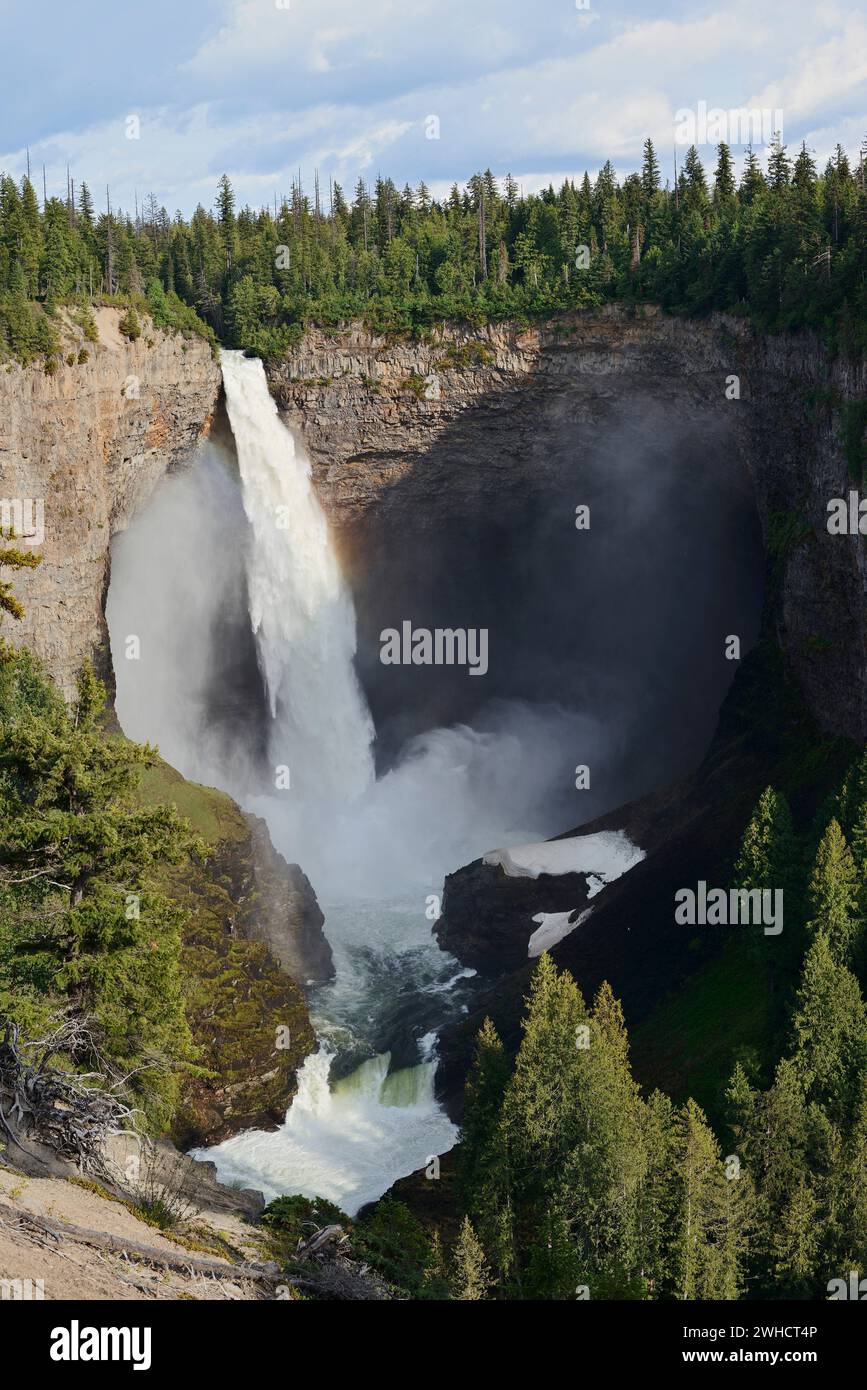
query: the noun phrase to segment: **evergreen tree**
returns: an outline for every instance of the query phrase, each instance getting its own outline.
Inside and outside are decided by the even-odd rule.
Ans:
[[[469,1220],[466,1216],[462,1223],[454,1251],[452,1281],[455,1299],[462,1301],[474,1301],[483,1300],[487,1297],[491,1281],[483,1250]]]
[[[858,871],[838,821],[832,818],[818,848],[808,891],[809,930],[814,933],[821,931],[825,934],[833,956],[838,964],[853,967],[859,958],[863,924],[859,918],[859,892]]]
[[[806,1096],[824,1107],[830,1119],[840,1125],[845,1124],[859,1097],[860,1079],[867,1065],[867,1016],[857,980],[846,967],[837,962],[826,932],[818,930],[806,955],[793,1018],[793,1062],[799,1082]]]
[[[155,885],[163,866],[179,862],[196,842],[172,808],[137,806],[134,795],[141,770],[154,762],[154,752],[104,730],[105,690],[87,668],[79,678],[77,699],[71,710],[45,692],[23,704],[16,695],[25,681],[32,681],[31,666],[6,650],[0,653],[5,698],[0,714],[0,974],[7,983],[6,1009],[24,1007],[35,992],[64,999],[68,1009],[89,1019],[98,1055],[78,1060],[95,1064],[103,1057],[128,1076],[152,1119],[166,1121],[177,1096],[177,1082],[169,1061],[191,1055],[179,969],[180,913]]]
[[[736,1299],[741,1290],[749,1224],[746,1181],[742,1178],[732,1180],[726,1177],[717,1143],[700,1108],[691,1099],[674,1117],[674,1156],[671,1245],[671,1293],[681,1300]]]
[[[730,147],[724,142],[718,145],[718,158],[714,178],[713,202],[720,214],[729,217],[735,213],[737,205],[735,180]]]
[[[463,1205],[473,1218],[502,1282],[508,1280],[514,1263],[514,1237],[512,1218],[508,1144],[501,1128],[501,1110],[511,1068],[502,1044],[490,1019],[486,1018],[478,1035],[474,1062],[465,1084],[465,1106],[461,1133],[459,1178]]]
[[[581,1052],[572,1101],[577,1123],[576,1141],[564,1163],[562,1184],[557,1194],[559,1209],[569,1221],[581,1265],[592,1287],[593,1279],[616,1270],[628,1280],[638,1273],[641,1263],[639,1197],[645,1172],[642,1103],[630,1069],[628,1042],[621,1007],[607,983],[600,987],[591,1016],[589,1047]]]
[[[235,197],[231,183],[227,175],[223,174],[219,180],[216,204],[220,234],[225,260],[225,268],[228,273],[235,261],[236,242]]]
[[[578,1030],[589,1026],[580,993],[569,973],[559,974],[548,953],[542,954],[533,976],[523,1038],[503,1104],[503,1126],[509,1147],[515,1188],[528,1198],[549,1192],[553,1176],[558,1173],[565,1155],[572,1149],[579,1125],[573,1102],[582,1060],[584,1034]]]
[[[775,989],[783,971],[793,967],[799,944],[798,930],[801,914],[798,847],[786,798],[768,786],[760,797],[744,833],[733,871],[734,886],[747,892],[760,893],[782,891],[783,931],[781,935],[767,936],[761,926],[752,926],[751,945],[766,965],[770,989]]]
[[[22,550],[14,546],[0,544],[0,572],[4,569],[18,570],[36,568],[41,562],[42,557],[31,550]],[[0,574],[0,615],[5,613],[19,622],[24,616],[24,608],[13,592],[12,581],[3,579]],[[14,538],[14,533],[0,532],[0,543]]]
[[[648,138],[644,141],[641,177],[641,188],[645,202],[649,203],[660,187],[661,177],[660,167],[652,140]]]

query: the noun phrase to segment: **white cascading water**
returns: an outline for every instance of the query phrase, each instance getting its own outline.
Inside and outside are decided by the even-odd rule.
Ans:
[[[269,1200],[286,1192],[328,1197],[352,1216],[366,1203],[376,1199],[395,1181],[453,1145],[456,1131],[433,1098],[433,1077],[436,1063],[430,1062],[388,1073],[389,1054],[374,1056],[332,1087],[328,1078],[334,1054],[324,1045],[303,1064],[298,1078],[299,1089],[282,1127],[275,1132],[253,1131],[233,1137],[216,1148],[193,1154],[216,1161],[220,1180],[260,1189]]]
[[[225,351],[221,359],[241,489],[230,450],[216,440],[203,448],[193,467],[167,478],[131,530],[114,541],[108,613],[117,682],[116,708],[124,730],[134,738],[154,741],[186,777],[224,788],[267,822],[276,849],[307,871],[323,908],[336,969],[334,981],[313,991],[309,1005],[321,1046],[299,1073],[299,1091],[280,1130],[268,1133],[249,1131],[204,1152],[224,1178],[275,1194],[301,1192],[333,1199],[351,1212],[453,1145],[457,1131],[433,1098],[436,1034],[446,1018],[465,1013],[473,996],[473,974],[436,946],[430,928],[445,874],[496,846],[530,843],[559,828],[543,812],[562,773],[563,748],[603,745],[597,724],[568,710],[503,703],[478,716],[477,726],[431,730],[410,742],[385,776],[374,779],[371,717],[354,672],[355,616],[303,454],[277,414],[260,361]],[[245,737],[243,717],[236,737],[208,717],[212,700],[225,716],[221,675],[228,652],[216,650],[249,615],[270,707],[267,774]],[[141,659],[125,660],[127,634],[140,637]],[[330,1080],[349,1058],[366,1058],[349,1076]],[[281,765],[290,769],[290,786],[278,786],[274,774]],[[401,1060],[390,1073],[387,1047]]]
[[[356,640],[354,608],[330,541],[327,523],[313,490],[309,461],[296,450],[294,438],[278,417],[261,362],[234,351],[221,354],[228,415],[236,444],[244,509],[251,531],[246,564],[251,621],[273,720],[268,745],[275,767],[289,766],[291,807],[287,828],[285,799],[273,796],[255,799],[256,810],[266,818],[281,849],[293,823],[315,812],[324,826],[340,815],[353,815],[349,807],[374,787],[373,724],[353,667]],[[277,1132],[248,1131],[199,1154],[215,1161],[221,1180],[254,1186],[272,1197],[288,1192],[328,1197],[352,1214],[398,1179],[452,1146],[457,1132],[433,1097],[434,1060],[389,1073],[389,1053],[378,1054],[331,1087],[329,1076],[335,1053],[325,1042],[300,1070],[298,1094]]]
[[[330,541],[327,523],[312,486],[309,461],[296,451],[294,437],[280,420],[268,387],[262,362],[235,351],[223,351],[221,359],[228,414],[236,444],[244,507],[253,534],[246,563],[251,617],[260,663],[274,721],[269,744],[275,767],[288,767],[291,786],[304,798],[351,800],[363,793],[373,780],[373,725],[352,665],[356,642],[354,609]]]

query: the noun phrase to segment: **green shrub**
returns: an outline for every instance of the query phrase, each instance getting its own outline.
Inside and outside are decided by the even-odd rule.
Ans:
[[[392,1284],[412,1294],[418,1294],[425,1282],[425,1276],[431,1265],[433,1251],[431,1242],[421,1224],[403,1203],[387,1196],[366,1211],[355,1226],[352,1243],[354,1255],[364,1259]]]
[[[142,332],[141,323],[134,307],[130,306],[121,318],[118,326],[121,333],[125,335],[131,341],[135,341],[140,337]]]
[[[273,1233],[277,1247],[287,1258],[293,1254],[300,1240],[307,1240],[325,1226],[335,1223],[349,1228],[350,1219],[338,1206],[327,1199],[319,1197],[309,1198],[299,1194],[281,1196],[268,1204],[261,1216],[261,1222]]]

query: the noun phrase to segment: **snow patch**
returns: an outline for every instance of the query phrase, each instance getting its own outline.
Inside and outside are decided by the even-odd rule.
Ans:
[[[535,915],[532,920],[541,924],[530,936],[528,944],[528,958],[536,958],[568,935],[579,926],[591,915],[594,908],[590,907],[581,912],[574,921],[570,920],[576,910],[558,913],[540,913]]]
[[[490,865],[500,865],[507,876],[538,878],[540,874],[559,875],[570,873],[584,873],[587,877],[588,897],[593,897],[608,883],[619,877],[645,858],[645,852],[633,844],[625,831],[605,832],[491,851],[484,856],[483,863]]]

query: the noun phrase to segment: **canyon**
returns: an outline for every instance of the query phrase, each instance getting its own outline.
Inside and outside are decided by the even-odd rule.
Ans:
[[[678,514],[687,539],[701,532],[719,560],[723,588],[765,591],[760,621],[742,642],[744,658],[722,677],[670,593],[660,595],[696,650],[695,666],[646,649],[648,718],[630,750],[630,764],[592,799],[578,797],[561,814],[562,836],[624,832],[645,851],[644,861],[589,900],[586,874],[513,877],[480,859],[448,874],[435,935],[464,965],[480,972],[480,993],[467,1018],[445,1027],[440,1038],[439,1093],[457,1115],[474,1036],[487,1012],[514,1050],[531,970],[527,944],[541,913],[575,924],[552,947],[554,959],[572,972],[587,997],[607,978],[623,1001],[628,1025],[637,1028],[722,950],[731,933],[697,939],[674,920],[674,894],[691,881],[727,882],[741,832],[762,789],[801,764],[809,769],[793,799],[797,815],[809,815],[867,732],[867,555],[857,536],[828,535],[828,500],[845,494],[853,471],[844,446],[844,414],[866,395],[865,367],[828,358],[818,337],[763,336],[744,321],[719,315],[700,322],[613,307],[540,326],[439,327],[416,344],[373,336],[356,326],[329,336],[312,329],[294,354],[269,369],[272,391],[287,421],[302,436],[353,587],[359,623],[359,668],[374,711],[382,759],[423,724],[473,717],[479,705],[444,675],[422,686],[412,670],[386,687],[375,665],[375,637],[401,620],[481,623],[516,647],[505,683],[492,662],[494,694],[575,701],[585,695],[581,656],[600,667],[612,655],[598,635],[582,632],[583,652],[573,649],[574,616],[589,602],[605,612],[606,596],[575,583],[562,536],[577,505],[587,503],[601,439],[614,440],[603,459],[620,508],[628,512],[643,477],[618,471],[623,455],[634,455],[649,473],[676,450],[689,462],[665,497],[666,512]],[[543,555],[556,577],[545,591],[550,619],[515,643],[516,590],[508,573],[539,582],[528,554]],[[684,597],[700,578],[706,555],[661,554],[653,532],[664,525],[659,511],[644,532],[647,566],[630,569],[638,593],[662,567],[681,571]],[[706,480],[717,474],[738,494],[727,518],[716,530]],[[682,687],[704,683],[700,717],[683,702]],[[591,532],[606,522],[603,495],[593,499]],[[654,1084],[638,1048],[636,1074]],[[719,627],[720,657],[733,627]],[[706,619],[712,629],[722,614],[710,604]]]
[[[419,344],[372,335],[358,325],[331,335],[310,329],[294,352],[268,369],[271,388],[286,421],[298,430],[312,461],[318,493],[331,521],[355,592],[362,627],[366,601],[379,602],[367,576],[387,559],[378,543],[391,532],[415,537],[474,524],[491,514],[504,516],[520,538],[534,494],[568,470],[578,491],[588,431],[577,430],[567,452],[550,446],[564,417],[572,427],[622,429],[621,449],[687,424],[723,430],[727,448],[739,451],[750,479],[765,550],[779,569],[771,622],[819,726],[862,742],[867,734],[867,557],[856,537],[829,537],[826,526],[828,502],[847,493],[849,478],[842,442],[841,407],[867,395],[867,371],[863,364],[828,358],[818,336],[761,335],[744,320],[718,315],[702,320],[673,318],[651,308],[629,311],[615,305],[596,312],[565,314],[552,323],[520,329],[512,324],[434,328]],[[618,412],[633,398],[652,404],[653,412],[623,419]],[[731,398],[731,377],[737,377],[738,398]]]
[[[355,601],[359,635],[357,668],[376,722],[378,768],[386,771],[406,740],[440,724],[471,722],[484,698],[578,704],[613,657],[604,623],[584,625],[576,652],[574,616],[604,602],[587,575],[570,571],[577,505],[590,505],[590,537],[605,535],[605,489],[645,539],[622,581],[621,610],[671,569],[658,600],[675,627],[682,597],[692,602],[683,648],[673,654],[637,621],[631,636],[648,672],[646,701],[629,750],[584,800],[573,789],[558,812],[562,835],[625,831],[646,857],[592,898],[592,912],[552,948],[587,993],[610,978],[633,1026],[706,960],[673,921],[672,894],[686,883],[725,882],[735,844],[758,793],[800,740],[820,749],[819,765],[803,796],[807,809],[840,766],[843,746],[867,737],[867,557],[858,535],[830,535],[826,523],[829,499],[846,495],[851,479],[843,445],[842,412],[867,394],[864,368],[828,359],[817,337],[764,337],[739,318],[689,320],[613,307],[537,325],[442,325],[415,340],[377,336],[356,323],[334,334],[310,328],[290,355],[265,367],[280,413],[304,445]],[[182,462],[209,427],[219,397],[219,371],[206,344],[147,331],[135,346],[122,341],[108,311],[102,311],[101,339],[86,366],[62,367],[55,378],[12,366],[0,374],[2,495],[46,498],[44,562],[18,585],[28,618],[11,636],[34,647],[68,694],[81,660],[92,653],[109,676],[104,613],[111,536],[126,527],[162,475]],[[448,875],[435,936],[482,981],[478,1005],[441,1037],[440,1089],[456,1113],[473,1033],[487,1011],[514,1046],[528,975],[528,942],[538,913],[580,915],[589,904],[586,874],[513,877],[479,859]],[[280,902],[277,911],[248,913],[244,933],[295,979],[327,979],[329,959],[313,890],[249,822],[262,899]],[[479,683],[437,668],[381,668],[379,633],[407,621],[436,631],[437,619],[503,634],[505,653]],[[284,1075],[262,1105],[201,1096],[183,1139],[213,1140],[265,1117],[273,1124],[293,1082]],[[728,591],[744,622],[744,656],[734,683],[722,664],[723,606],[706,613],[707,640],[700,639],[696,559],[719,543],[712,591]],[[518,596],[529,581],[548,606],[549,622],[529,621]],[[707,528],[708,479],[721,491],[723,520]],[[663,480],[645,515],[639,496],[642,471]],[[664,532],[669,557],[659,549],[661,517],[677,524]],[[130,376],[141,382],[138,396],[123,389]]]

